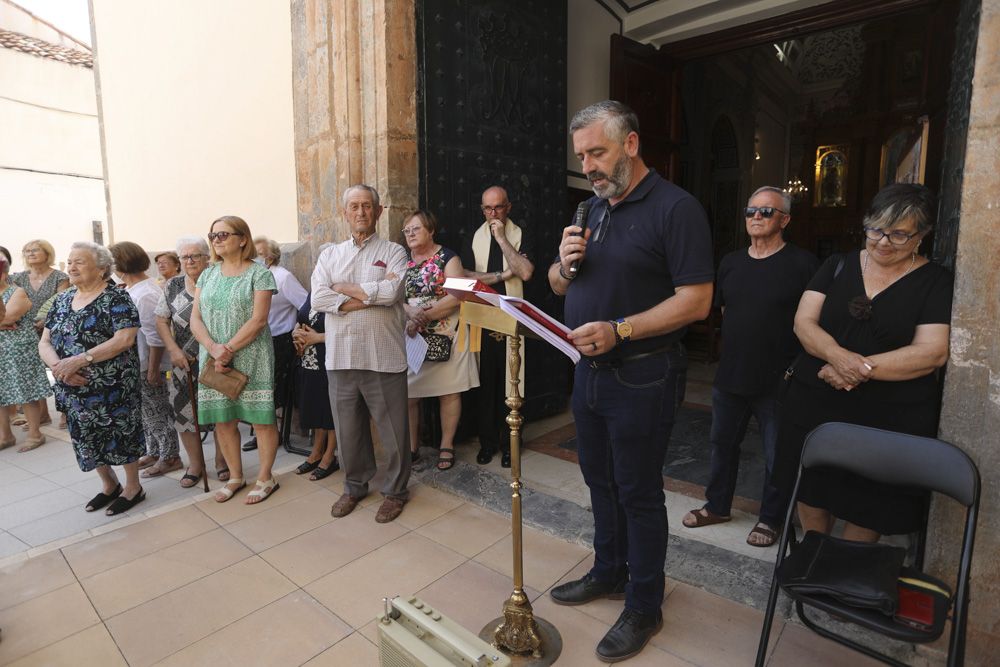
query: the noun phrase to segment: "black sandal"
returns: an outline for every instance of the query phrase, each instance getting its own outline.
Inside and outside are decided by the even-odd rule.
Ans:
[[[192,488],[198,485],[201,480],[202,476],[206,474],[205,470],[199,475],[193,475],[186,471],[185,472],[180,481],[180,486],[183,488]],[[185,481],[190,481],[190,484],[185,484]]]
[[[441,471],[446,471],[452,468],[456,461],[454,448],[441,448],[439,454],[437,465],[437,469]],[[445,453],[450,454],[449,458],[444,457]]]
[[[145,492],[140,486],[140,490],[132,499],[128,499],[120,495],[115,500],[105,512],[107,516],[114,516],[128,511],[146,498]]]
[[[119,483],[114,491],[110,494],[99,493],[92,499],[88,503],[85,507],[85,511],[89,512],[93,512],[106,506],[106,505],[120,496],[123,490],[121,484]]]
[[[340,470],[340,466],[338,461],[335,458],[328,467],[317,466],[310,476],[310,481],[319,481]]]
[[[312,472],[319,467],[320,460],[318,460],[313,462],[305,461],[298,466],[295,471],[297,475],[301,475]]]

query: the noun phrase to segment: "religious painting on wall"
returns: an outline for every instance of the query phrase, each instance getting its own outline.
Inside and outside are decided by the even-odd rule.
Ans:
[[[814,205],[818,207],[839,207],[847,205],[847,177],[849,162],[849,144],[820,146],[816,148],[814,200]]]
[[[921,116],[914,125],[901,128],[894,132],[882,146],[880,173],[880,187],[893,183],[916,183],[923,184],[926,170],[926,147],[929,129],[929,120],[927,116]]]

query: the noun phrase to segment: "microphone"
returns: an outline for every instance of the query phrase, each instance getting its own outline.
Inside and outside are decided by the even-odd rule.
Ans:
[[[577,208],[575,215],[574,224],[581,228],[581,232],[573,235],[578,236],[582,236],[587,227],[587,221],[591,205],[589,200],[580,203]],[[571,278],[575,278],[579,269],[580,259],[573,261],[569,269],[569,274]]]

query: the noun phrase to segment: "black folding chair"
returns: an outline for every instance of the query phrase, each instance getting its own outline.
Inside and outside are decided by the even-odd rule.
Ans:
[[[763,667],[779,589],[794,600],[797,615],[807,627],[821,635],[890,665],[906,667],[903,663],[872,648],[821,626],[805,615],[804,606],[810,606],[872,631],[901,641],[920,643],[933,641],[942,635],[948,603],[935,610],[935,623],[932,629],[922,629],[902,624],[881,612],[847,605],[827,595],[809,595],[785,588],[779,571],[795,535],[792,519],[803,469],[822,467],[846,470],[876,482],[926,490],[946,495],[965,506],[965,524],[954,594],[951,598],[951,625],[947,666],[963,665],[964,657],[971,565],[980,496],[980,477],[977,467],[967,455],[955,446],[940,440],[909,435],[843,423],[826,423],[813,430],[806,439],[801,459],[799,474],[783,527],[755,665]],[[932,584],[941,582],[917,570],[905,569],[907,575]]]

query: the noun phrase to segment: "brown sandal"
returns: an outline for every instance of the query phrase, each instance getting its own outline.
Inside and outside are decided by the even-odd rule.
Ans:
[[[777,540],[778,535],[776,531],[762,522],[758,522],[748,535],[746,540],[749,545],[762,548],[772,546]],[[764,539],[760,542],[752,542],[751,539],[756,534]]]
[[[698,509],[692,510],[682,519],[682,524],[688,528],[697,528],[725,523],[731,521],[731,516],[725,516],[717,515],[708,510],[706,506]]]

